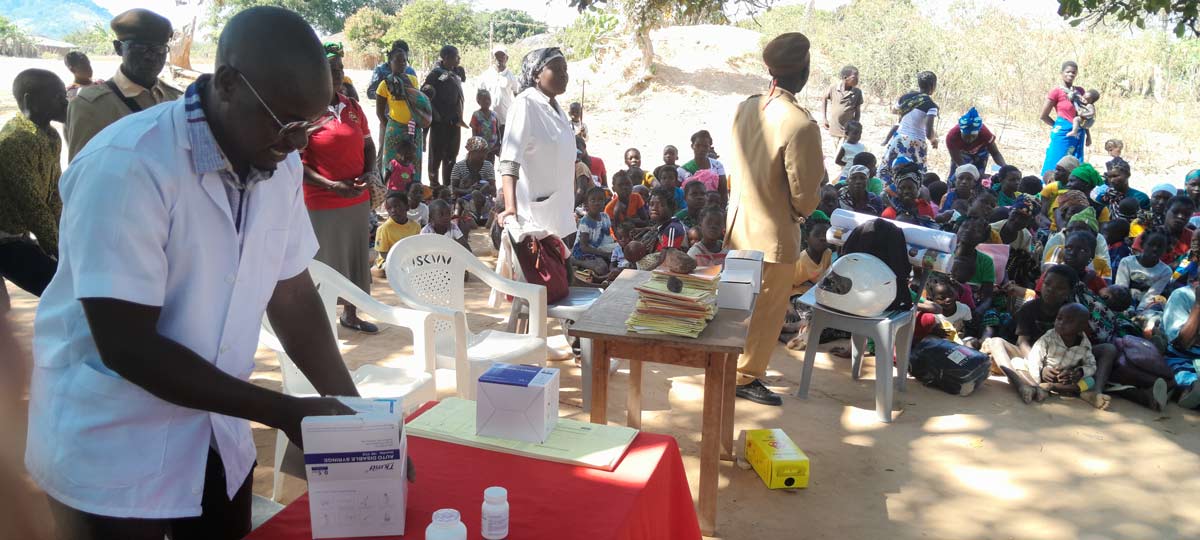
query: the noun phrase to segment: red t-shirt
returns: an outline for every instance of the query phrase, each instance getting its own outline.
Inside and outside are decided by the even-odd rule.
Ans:
[[[1163,255],[1160,260],[1169,266],[1174,268],[1181,257],[1188,253],[1193,235],[1193,231],[1185,227],[1180,235]],[[1135,241],[1132,248],[1135,254],[1141,251],[1141,235]]]
[[[951,128],[947,133],[945,141],[948,150],[952,150],[971,154],[975,154],[982,150],[988,145],[994,141],[995,137],[985,125],[982,125],[977,137],[968,145],[962,138],[960,128],[956,125]]]
[[[935,218],[935,212],[932,203],[918,198],[917,205],[918,215],[925,216],[931,219]],[[880,217],[887,219],[895,219],[897,215],[895,208],[889,207],[883,210]]]
[[[1053,101],[1055,104],[1057,115],[1070,121],[1073,121],[1076,115],[1075,106],[1068,97],[1066,88],[1060,86],[1051,90],[1048,95],[1048,100]],[[1074,92],[1081,96],[1084,92],[1083,87],[1074,87]]]
[[[604,163],[599,157],[590,156],[590,162],[589,169],[597,178],[601,183],[601,187],[607,187],[607,181],[608,175]]]
[[[323,176],[334,181],[350,180],[362,175],[364,166],[364,139],[371,137],[368,119],[356,102],[340,94],[336,113],[337,117],[311,134],[308,145],[301,154],[302,162]],[[366,191],[356,197],[344,198],[329,190],[304,183],[303,187],[306,207],[310,210],[325,210],[347,207],[369,200],[370,194]],[[331,107],[330,114],[335,113]]]

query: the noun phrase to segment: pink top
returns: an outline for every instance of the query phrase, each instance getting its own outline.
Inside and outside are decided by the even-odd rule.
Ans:
[[[1068,96],[1066,88],[1060,86],[1051,90],[1048,95],[1048,99],[1054,102],[1058,116],[1070,121],[1073,121],[1076,115],[1076,111],[1074,105]],[[1081,96],[1084,92],[1083,87],[1074,87],[1074,92]]]

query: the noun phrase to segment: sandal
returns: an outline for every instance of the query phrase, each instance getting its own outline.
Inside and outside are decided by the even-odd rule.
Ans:
[[[366,334],[375,334],[379,333],[379,329],[377,325],[360,319],[355,324],[348,321],[343,317],[339,317],[339,324],[344,327],[353,330]]]

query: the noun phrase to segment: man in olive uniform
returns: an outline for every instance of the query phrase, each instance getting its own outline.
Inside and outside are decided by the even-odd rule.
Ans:
[[[800,106],[795,95],[806,85],[810,70],[809,41],[802,33],[786,33],[775,38],[764,48],[763,59],[773,80],[769,94],[752,96],[738,106],[733,125],[733,140],[730,209],[727,226],[727,244],[730,249],[758,250],[764,253],[761,290],[749,323],[746,347],[738,362],[736,396],[766,405],[781,405],[782,400],[762,383],[786,313],[795,265],[801,252],[800,222],[814,210],[819,201],[819,189],[824,170],[819,127],[808,111]]]
[[[159,80],[158,76],[165,65],[169,48],[167,44],[173,33],[170,21],[164,17],[148,10],[139,8],[123,12],[111,20],[111,27],[117,39],[112,43],[117,54],[123,58],[117,73],[105,82],[80,89],[76,99],[71,100],[64,126],[68,150],[68,159],[72,159],[97,133],[122,117],[180,97],[183,93]]]

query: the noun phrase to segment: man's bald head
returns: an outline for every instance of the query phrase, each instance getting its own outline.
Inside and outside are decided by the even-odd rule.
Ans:
[[[289,155],[304,146],[295,139],[297,134],[303,135],[307,124],[321,118],[334,97],[329,64],[322,44],[309,24],[296,13],[282,8],[262,6],[241,11],[228,21],[219,38],[215,71],[207,86],[204,110],[214,134],[236,169],[250,166],[271,171]]]
[[[14,79],[12,90],[14,98],[23,114],[36,124],[43,125],[51,121],[64,121],[67,103],[64,82],[54,73],[47,70],[34,68],[25,70],[19,73]]]
[[[299,14],[286,9],[270,6],[258,6],[241,11],[228,21],[219,38],[215,67],[232,66],[250,79],[261,93],[267,93],[262,86],[274,84],[288,88],[314,87],[327,90],[332,87],[328,81],[329,69],[322,43],[310,25]]]

